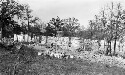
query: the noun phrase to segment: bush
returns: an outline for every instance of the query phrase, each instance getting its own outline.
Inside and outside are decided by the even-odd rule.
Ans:
[[[32,48],[28,48],[27,46],[22,45],[22,46],[19,51],[18,54],[19,54],[25,58],[26,58],[28,62],[28,59],[30,61],[36,58],[37,54],[37,51],[36,50]]]

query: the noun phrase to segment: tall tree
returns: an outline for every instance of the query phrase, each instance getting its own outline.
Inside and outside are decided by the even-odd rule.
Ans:
[[[23,25],[25,24],[26,30],[25,31],[27,31],[26,34],[28,34],[27,42],[28,41],[29,37],[31,35],[31,29],[30,28],[31,27],[31,22],[30,21],[31,21],[31,18],[33,18],[33,16],[31,14],[32,13],[32,10],[30,8],[28,4],[23,4],[24,7],[24,10],[22,14],[23,14],[23,17],[21,19],[23,21]],[[24,27],[24,26],[23,27]]]
[[[24,7],[20,4],[17,2],[13,0],[4,0],[6,1],[1,1],[0,8],[1,9],[0,12],[0,19],[1,27],[0,25],[1,29],[2,33],[1,31],[2,35],[2,37],[5,37],[7,32],[10,32],[13,28],[15,26],[12,26],[16,24],[14,23],[16,23],[14,19],[16,15],[18,18],[21,18],[21,14],[24,9]]]
[[[52,20],[49,20],[51,21],[47,24],[51,25],[51,26],[54,30],[55,31],[54,35],[57,36],[58,32],[58,31],[62,31],[63,22],[57,15],[57,18],[52,18]]]
[[[25,12],[24,20],[27,20],[28,31],[28,35],[30,32],[30,20],[33,16],[31,14],[32,10],[30,9],[29,5],[24,5],[25,9],[25,10],[24,14]]]
[[[46,39],[46,44],[47,42],[48,36],[57,36],[58,32],[58,31],[62,31],[62,29],[63,23],[61,19],[57,16],[57,18],[51,18],[53,19],[49,21],[51,22],[47,23],[46,29],[45,27],[46,33],[45,31]]]

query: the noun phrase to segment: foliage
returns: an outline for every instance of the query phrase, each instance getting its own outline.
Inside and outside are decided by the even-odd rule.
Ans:
[[[75,36],[76,32],[79,28],[80,23],[79,25],[78,20],[79,19],[77,19],[73,17],[73,18],[64,19],[64,21],[63,19],[64,24],[63,28],[64,36],[69,36],[67,37]]]
[[[63,31],[62,30],[63,23],[61,19],[57,16],[57,18],[51,18],[53,19],[49,21],[51,22],[49,22],[47,27],[46,28],[46,35],[49,36],[57,36],[57,32],[59,31]]]
[[[92,39],[94,37],[92,36],[93,34],[89,29],[82,32],[82,37],[85,39]]]
[[[40,28],[37,26],[33,26],[29,28],[33,31],[29,31],[36,36],[42,34]]]
[[[46,30],[45,35],[48,36],[56,36],[56,32],[54,28],[55,27],[53,27],[48,23],[47,27],[44,29]]]
[[[2,29],[2,33],[3,37],[7,36],[7,34],[5,33],[10,32],[12,34],[14,32],[13,29],[14,25],[17,25],[14,19],[15,16],[21,17],[21,14],[23,10],[24,9],[22,5],[18,3],[13,0],[7,0],[0,2],[3,4],[0,4],[0,10],[1,8],[0,12],[1,10],[0,14],[0,18],[1,26],[0,26]]]
[[[111,51],[111,41],[115,41],[114,46],[114,53],[112,54],[115,54],[116,46],[116,40],[117,40],[123,36],[124,31],[125,27],[124,14],[125,14],[123,9],[122,8],[120,3],[117,3],[115,6],[114,4],[112,1],[111,6],[109,6],[106,8],[102,9],[101,13],[100,11],[101,14],[97,15],[95,15],[95,20],[91,20],[90,23],[90,28],[93,32],[97,39],[100,40],[98,39],[102,37],[102,39],[104,39],[108,42],[110,51]],[[102,34],[98,34],[99,33],[100,33]],[[99,36],[101,35],[101,37]],[[108,48],[107,49],[108,51]]]

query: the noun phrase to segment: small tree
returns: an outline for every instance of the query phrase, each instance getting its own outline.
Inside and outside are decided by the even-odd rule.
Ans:
[[[75,36],[76,30],[80,29],[79,28],[80,23],[78,23],[78,19],[77,19],[73,17],[73,18],[64,19],[64,21],[63,19],[64,24],[63,28],[64,36],[68,36],[69,38],[69,45],[71,42],[71,37]]]
[[[45,27],[46,31],[45,33],[46,37],[46,42],[47,44],[48,36],[57,36],[57,32],[59,31],[63,31],[62,30],[63,23],[61,19],[57,16],[57,18],[51,18],[53,19],[49,21],[51,22],[47,23],[48,24],[46,28]]]
[[[62,31],[63,23],[63,22],[57,15],[57,18],[51,18],[53,19],[49,21],[51,22],[47,23],[51,26],[51,29],[52,27],[55,32],[54,35],[57,36],[57,32],[60,31]]]

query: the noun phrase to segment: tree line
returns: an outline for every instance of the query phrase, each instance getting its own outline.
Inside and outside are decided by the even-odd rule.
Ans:
[[[22,4],[16,1],[12,0],[3,0],[2,2],[1,0],[0,9],[1,9],[0,16],[0,23],[1,23],[0,25],[2,33],[2,37],[10,37],[14,35],[12,34],[21,34],[19,33],[23,32],[23,34],[27,34],[31,36],[32,37],[34,35],[38,35],[53,36],[57,36],[58,32],[58,31],[62,31],[64,35],[62,36],[76,36],[73,34],[77,33],[75,31],[78,29],[80,24],[78,23],[78,19],[75,18],[61,19],[57,16],[57,18],[53,18],[47,23],[42,22],[42,21],[39,17],[35,17],[32,15],[32,11],[34,10],[30,9],[30,8],[28,4]]]
[[[125,29],[125,8],[124,10],[121,4],[122,3],[117,3],[111,2],[111,4],[107,6],[106,6],[100,10],[102,11],[99,12],[99,14],[95,15],[95,19],[94,20],[90,20],[89,23],[89,24],[90,25],[88,29],[90,32],[90,34],[94,40],[95,38],[99,40],[106,40],[106,41],[108,45],[107,49],[106,50],[106,55],[116,55],[116,41],[120,41],[118,42],[122,43],[124,42],[124,38],[122,37],[124,37]],[[111,46],[114,45],[113,47],[115,48],[111,49]],[[114,43],[111,42],[114,41]],[[114,51],[113,52],[113,53],[110,52]]]
[[[32,13],[33,11],[28,4],[22,4],[16,1],[12,0],[1,0],[0,5],[0,29],[1,27],[2,38],[5,37],[13,37],[13,34],[21,34],[19,33],[23,32],[23,34],[28,34],[32,39],[34,35],[35,36],[43,35],[47,37],[49,36],[53,36],[57,37],[61,31],[62,37],[69,37],[70,41],[71,39],[71,37],[78,37],[86,39],[107,40],[108,45],[106,53],[108,55],[112,54],[111,53],[111,43],[112,45],[111,41],[114,41],[114,53],[113,52],[114,56],[116,52],[116,41],[118,40],[121,42],[123,42],[124,38],[125,20],[125,11],[120,3],[116,3],[116,4],[112,2],[109,6],[105,6],[104,9],[103,7],[99,13],[100,14],[95,15],[95,19],[89,21],[89,25],[88,29],[81,28],[81,26],[79,22],[78,22],[79,20],[73,17],[71,18],[62,19],[59,17],[53,18],[47,23],[45,23],[38,17],[33,16]]]

